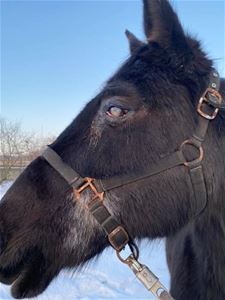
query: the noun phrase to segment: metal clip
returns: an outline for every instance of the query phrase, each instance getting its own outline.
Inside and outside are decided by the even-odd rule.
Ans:
[[[174,300],[169,294],[166,289],[161,283],[157,277],[152,273],[148,267],[144,265],[139,263],[131,254],[127,259],[127,263],[130,268],[134,273],[139,280],[146,288],[148,290],[157,298],[155,299],[161,300],[165,299],[166,300]]]

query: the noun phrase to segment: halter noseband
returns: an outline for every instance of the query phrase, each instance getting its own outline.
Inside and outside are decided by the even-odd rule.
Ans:
[[[211,120],[215,119],[220,109],[225,109],[225,105],[219,92],[220,80],[218,72],[213,69],[210,75],[209,85],[203,94],[199,101],[197,109],[199,116],[198,124],[195,132],[192,137],[183,142],[177,151],[161,159],[150,169],[145,169],[138,173],[113,177],[109,179],[96,180],[96,179],[87,177],[83,178],[61,159],[61,158],[54,150],[49,147],[44,151],[42,155],[45,159],[68,183],[73,189],[76,200],[79,201],[83,191],[87,189],[91,190],[93,195],[90,202],[87,204],[87,208],[104,230],[112,247],[116,250],[118,257],[124,262],[129,264],[129,257],[134,258],[134,260],[138,258],[138,249],[131,239],[124,226],[120,224],[112,214],[107,209],[103,202],[105,194],[109,191],[131,183],[151,177],[178,166],[185,166],[188,170],[189,175],[195,200],[195,207],[193,208],[197,216],[203,211],[207,204],[207,192],[202,164],[204,153],[202,145],[205,139],[209,123]],[[187,146],[192,147],[198,150],[198,157],[191,161],[186,160],[184,153]],[[120,255],[121,250],[129,244],[132,254],[124,261]],[[135,273],[134,268],[130,266]]]

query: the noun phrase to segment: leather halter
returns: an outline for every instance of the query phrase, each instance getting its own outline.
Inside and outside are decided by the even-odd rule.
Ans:
[[[195,200],[193,209],[197,216],[203,211],[207,204],[207,192],[202,164],[204,153],[202,145],[205,139],[209,123],[211,120],[215,119],[220,109],[225,109],[225,105],[219,92],[220,79],[217,70],[212,70],[209,81],[209,86],[203,94],[199,101],[197,109],[199,116],[198,124],[195,132],[192,137],[183,142],[177,151],[159,160],[155,166],[151,166],[151,169],[145,169],[138,173],[120,176],[107,179],[98,180],[87,177],[83,178],[67,164],[63,162],[61,158],[54,150],[49,147],[44,151],[42,155],[45,159],[68,183],[73,188],[75,200],[80,201],[80,197],[84,190],[88,189],[91,190],[93,195],[91,201],[87,204],[87,208],[104,230],[112,247],[116,250],[118,255],[123,248],[128,244],[132,252],[137,259],[138,255],[138,249],[131,241],[131,239],[124,226],[118,222],[114,216],[108,211],[103,202],[105,194],[109,191],[134,182],[145,179],[178,166],[184,166],[187,168]],[[198,151],[198,157],[192,161],[188,161],[185,157],[185,147],[191,147]]]

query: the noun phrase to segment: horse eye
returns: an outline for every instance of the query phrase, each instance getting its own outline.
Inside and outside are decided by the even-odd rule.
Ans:
[[[115,106],[111,106],[107,111],[107,114],[112,117],[121,117],[125,115],[126,113],[127,115],[128,110],[123,109]]]

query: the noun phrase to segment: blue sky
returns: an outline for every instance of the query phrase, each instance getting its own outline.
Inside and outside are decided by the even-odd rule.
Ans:
[[[2,115],[11,120],[21,121],[24,129],[37,131],[43,134],[58,134],[69,124],[79,111],[99,90],[104,82],[129,55],[128,46],[124,33],[126,28],[132,31],[140,38],[144,39],[142,28],[142,1],[18,1],[9,1],[1,1],[2,23],[1,56],[2,60],[1,71],[1,109]],[[193,34],[203,41],[203,47],[215,61],[215,65],[223,76],[225,75],[225,1],[191,1],[173,0],[173,5],[178,13],[182,23],[187,31]]]

